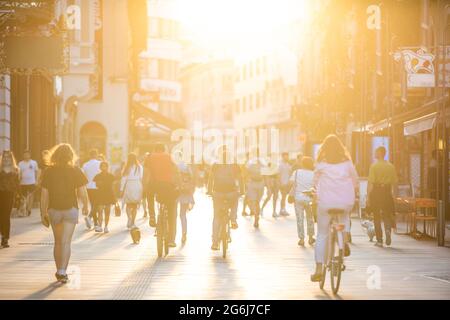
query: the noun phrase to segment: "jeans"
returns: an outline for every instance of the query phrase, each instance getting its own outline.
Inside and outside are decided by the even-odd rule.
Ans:
[[[295,210],[297,221],[297,231],[299,239],[304,239],[305,235],[304,234],[304,219],[306,215],[307,231],[308,236],[314,236],[314,225],[312,208],[309,202],[305,201],[297,201],[296,199],[295,204]]]
[[[326,205],[320,205],[320,203],[318,207],[317,222],[318,227],[317,230],[317,237],[315,249],[315,257],[316,263],[326,263],[330,238],[330,229],[331,217],[328,213],[328,210],[333,208],[341,208],[339,207],[332,206]],[[350,232],[350,217],[349,215],[353,206],[347,206],[349,207],[340,209],[344,209],[346,213],[339,215],[337,219],[339,223],[343,223],[345,226],[345,232]]]
[[[370,210],[372,210],[374,220],[374,224],[377,242],[383,242],[383,232],[381,223],[383,220],[385,232],[391,232],[392,227],[393,223],[394,205],[393,198],[391,192],[391,185],[381,186],[374,185],[374,187],[370,195]]]
[[[236,221],[237,217],[238,197],[238,192],[223,193],[219,193],[215,192],[213,196],[214,217],[213,222],[213,232],[212,236],[213,242],[218,242],[220,237],[219,233],[221,224],[223,206],[225,200],[230,211],[230,221]]]

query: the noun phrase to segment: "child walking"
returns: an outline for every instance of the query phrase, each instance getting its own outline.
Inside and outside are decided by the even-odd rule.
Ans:
[[[94,181],[96,184],[98,191],[98,195],[99,213],[98,222],[100,227],[99,232],[103,231],[105,233],[109,232],[108,226],[109,222],[111,207],[113,205],[116,203],[113,187],[115,179],[114,175],[109,172],[109,164],[103,160],[100,165],[101,172],[94,177]],[[104,227],[102,230],[103,222],[104,220]]]

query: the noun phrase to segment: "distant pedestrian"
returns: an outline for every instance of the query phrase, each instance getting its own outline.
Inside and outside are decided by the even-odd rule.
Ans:
[[[100,173],[100,165],[101,161],[97,159],[99,157],[97,149],[92,149],[89,153],[90,159],[81,167],[88,180],[87,189],[90,205],[91,206],[89,215],[85,217],[85,221],[87,229],[92,229],[92,222],[94,223],[94,227],[96,232],[101,232],[100,228],[98,225],[98,212],[99,208],[96,183],[93,180],[96,175]]]
[[[187,238],[187,212],[191,210],[195,204],[193,195],[195,190],[195,183],[193,173],[191,167],[185,161],[181,161],[177,164],[180,177],[180,181],[178,201],[180,217],[182,228],[182,243],[185,243]]]
[[[281,162],[279,165],[279,179],[281,196],[280,211],[279,216],[290,216],[286,209],[286,200],[289,192],[291,188],[291,185],[289,181],[292,171],[292,167],[289,162],[289,155],[287,152],[283,152]]]
[[[69,144],[61,144],[56,146],[50,151],[51,155],[51,166],[44,171],[42,179],[41,208],[41,218],[45,226],[49,222],[52,228],[54,237],[54,257],[57,270],[55,276],[57,280],[62,283],[67,283],[68,280],[67,269],[71,254],[71,246],[72,238],[78,219],[79,212],[78,205],[78,199],[81,200],[83,207],[83,214],[87,215],[88,211],[88,200],[86,188],[88,181],[82,171],[74,165],[76,161],[76,155],[72,148]]]
[[[383,146],[376,148],[375,152],[376,162],[372,164],[369,170],[368,185],[368,189],[367,191],[370,208],[374,216],[375,233],[376,235],[377,241],[374,245],[381,247],[383,246],[383,232],[381,224],[381,220],[383,219],[386,238],[386,245],[391,245],[391,232],[393,224],[394,206],[393,194],[395,193],[396,185],[398,181],[395,167],[389,161],[385,160],[386,150]]]
[[[31,213],[33,202],[33,197],[36,187],[38,176],[38,172],[39,168],[37,162],[31,158],[31,152],[28,150],[26,150],[23,155],[23,160],[19,162],[18,167],[19,167],[20,185],[21,195],[22,195],[26,205],[25,206],[28,217]]]
[[[100,165],[101,172],[94,177],[94,181],[97,187],[98,206],[98,220],[99,230],[104,231],[104,233],[108,233],[109,231],[108,227],[110,218],[111,206],[115,204],[116,200],[113,188],[115,179],[114,175],[109,172],[109,166],[108,162],[104,161]],[[104,220],[104,227],[102,230],[103,222]]]
[[[130,153],[128,156],[127,162],[122,173],[121,186],[122,201],[126,206],[126,210],[128,218],[127,227],[129,229],[135,228],[135,220],[137,212],[138,207],[142,200],[143,194],[143,168],[139,163],[136,154]]]
[[[11,212],[13,205],[15,193],[18,191],[19,183],[19,170],[12,152],[6,149],[2,154],[0,160],[0,223],[1,245],[2,248],[9,248],[10,226]]]
[[[272,216],[277,218],[277,214],[276,209],[278,197],[280,190],[280,179],[279,172],[270,172],[270,170],[267,170],[269,174],[264,174],[264,179],[266,190],[267,190],[266,197],[261,208],[261,215],[263,214],[263,210],[266,205],[270,200],[272,197],[272,209],[273,207]],[[268,169],[272,168],[272,163],[268,163]]]
[[[304,222],[306,217],[307,233],[309,238],[308,242],[311,246],[315,243],[314,234],[313,210],[310,198],[302,192],[309,191],[313,188],[314,168],[314,163],[312,157],[302,157],[299,168],[294,171],[290,178],[291,183],[293,184],[292,191],[295,201],[295,210],[297,222],[297,231],[299,240],[298,243],[299,246],[304,246]]]
[[[259,229],[259,223],[261,208],[261,201],[264,191],[264,180],[262,174],[262,170],[264,163],[259,157],[259,151],[257,156],[249,160],[247,164],[247,170],[248,178],[246,190],[246,195],[249,206],[251,211],[254,216],[254,227]]]

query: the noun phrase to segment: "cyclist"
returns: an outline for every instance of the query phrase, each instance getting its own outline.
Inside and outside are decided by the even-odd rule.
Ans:
[[[214,216],[212,230],[212,250],[219,250],[219,231],[223,200],[228,200],[230,208],[231,229],[238,229],[237,218],[237,210],[239,195],[244,194],[244,186],[241,171],[239,167],[236,163],[227,163],[227,153],[226,146],[222,146],[219,150],[219,155],[221,155],[216,163],[212,165],[208,181],[208,194],[213,196]]]
[[[153,189],[155,193],[157,201],[164,204],[168,212],[168,221],[169,233],[168,237],[169,241],[169,247],[176,247],[175,239],[176,235],[176,207],[177,195],[178,175],[177,167],[173,161],[164,144],[160,143],[155,145],[154,152],[150,154],[148,161],[148,165],[151,183],[153,184]]]
[[[314,185],[317,192],[318,213],[317,218],[318,231],[315,252],[316,268],[315,272],[311,277],[311,281],[316,282],[320,281],[322,277],[322,266],[326,261],[326,253],[328,249],[330,230],[330,217],[328,213],[328,209],[342,209],[346,212],[338,218],[339,222],[345,224],[344,239],[344,256],[350,256],[350,249],[348,243],[348,238],[350,230],[350,219],[349,214],[355,202],[355,190],[358,185],[358,177],[350,156],[348,152],[342,143],[336,135],[329,135],[324,140],[319,150],[317,158],[317,164],[314,173]]]

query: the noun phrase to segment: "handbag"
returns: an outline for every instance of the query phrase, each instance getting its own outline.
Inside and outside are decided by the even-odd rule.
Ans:
[[[295,176],[294,185],[289,192],[289,194],[287,200],[289,204],[293,204],[295,201],[295,190],[297,183],[297,178],[298,170],[295,171]]]
[[[116,202],[114,206],[115,214],[116,217],[120,217],[121,215],[121,210],[120,206],[118,202]]]
[[[41,223],[47,228],[49,228],[50,224],[49,216],[47,215],[41,215]]]

